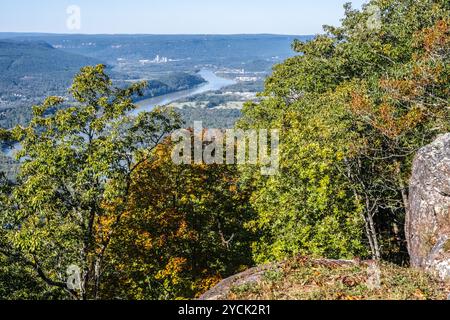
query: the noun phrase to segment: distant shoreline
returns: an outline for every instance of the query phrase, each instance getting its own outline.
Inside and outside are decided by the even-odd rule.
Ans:
[[[157,106],[165,106],[171,103],[184,98],[195,95],[211,91],[219,90],[223,88],[237,83],[236,81],[217,76],[212,70],[207,69],[203,69],[197,73],[200,76],[206,81],[190,89],[178,91],[159,96],[141,100],[136,102],[137,108],[133,110],[132,114],[137,114],[146,111],[150,111]]]

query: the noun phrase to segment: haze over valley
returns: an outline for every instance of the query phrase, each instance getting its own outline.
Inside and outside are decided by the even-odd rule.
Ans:
[[[0,126],[8,128],[18,124],[27,124],[31,115],[31,106],[40,102],[48,95],[66,96],[72,79],[82,66],[102,63],[107,65],[109,74],[117,85],[124,86],[133,82],[145,80],[149,82],[144,98],[139,105],[147,110],[153,105],[158,104],[176,103],[176,107],[183,110],[186,119],[191,119],[190,113],[199,113],[198,108],[216,109],[226,126],[232,126],[244,101],[254,98],[257,92],[262,91],[264,80],[271,72],[273,65],[281,62],[294,54],[290,46],[294,39],[307,39],[313,37],[303,36],[250,35],[221,36],[217,35],[115,35],[71,35],[0,33]],[[218,118],[210,115],[205,120]]]

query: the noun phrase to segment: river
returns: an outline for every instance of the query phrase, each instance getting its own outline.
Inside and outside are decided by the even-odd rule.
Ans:
[[[236,84],[236,81],[220,77],[219,77],[212,71],[208,69],[203,69],[197,74],[206,80],[206,83],[200,85],[194,88],[186,90],[176,92],[160,96],[142,100],[136,103],[135,104],[139,107],[133,111],[133,114],[137,114],[141,112],[153,110],[156,106],[162,106],[167,105],[178,100],[182,99],[199,94],[211,91],[215,91],[231,85]]]
[[[176,92],[152,98],[142,100],[136,103],[137,107],[131,114],[136,115],[142,112],[151,111],[157,106],[163,106],[184,98],[211,91],[215,91],[231,85],[236,84],[236,81],[220,77],[219,77],[212,71],[208,69],[203,69],[197,74],[206,80],[206,82],[194,88]],[[8,156],[13,157],[15,152],[21,147],[17,143],[14,148],[2,148],[2,152]]]

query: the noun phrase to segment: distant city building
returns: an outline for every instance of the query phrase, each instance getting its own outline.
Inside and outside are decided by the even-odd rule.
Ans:
[[[236,77],[236,81],[243,82],[252,82],[257,81],[260,79],[257,77],[242,76],[240,77]]]
[[[163,64],[173,60],[170,60],[166,57],[165,57],[158,55],[154,58],[156,59],[150,60],[146,59],[140,60],[139,61],[142,65],[149,64]]]
[[[154,63],[166,63],[170,60],[166,57],[160,57],[158,54],[155,59],[151,62]]]

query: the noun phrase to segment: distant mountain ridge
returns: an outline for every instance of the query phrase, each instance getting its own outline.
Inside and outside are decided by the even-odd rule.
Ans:
[[[242,62],[249,63],[256,60],[262,60],[276,58],[279,62],[293,55],[291,45],[295,39],[306,40],[314,39],[313,35],[283,35],[261,34],[215,35],[145,35],[141,34],[133,35],[105,35],[61,34],[30,34],[12,33],[0,34],[0,38],[10,38],[18,40],[41,40],[66,51],[104,60],[108,63],[115,64],[119,58],[136,59],[152,59],[158,55],[181,61],[185,67],[189,63],[193,66],[200,64],[214,64],[220,66],[239,67]]]
[[[89,65],[105,64],[102,60],[58,49],[47,42],[39,39],[30,40],[6,39],[0,39],[0,126],[8,128],[17,124],[25,124],[29,121],[31,114],[31,106],[42,102],[47,96],[56,95],[65,95],[74,77],[82,67]],[[162,75],[158,79],[150,80],[148,88],[144,92],[144,97],[152,97],[194,87],[206,81],[199,76],[182,72],[174,72],[169,74]],[[125,85],[126,75],[112,70],[110,65],[108,72],[118,86]]]
[[[42,40],[27,40],[1,39],[0,44],[0,126],[9,127],[19,124],[24,124],[28,122],[31,116],[31,106],[42,102],[45,97],[53,95],[65,95],[75,74],[79,72],[80,68],[87,65],[95,65],[103,62],[99,59],[91,58],[57,49],[50,44]]]
[[[294,39],[309,40],[314,36],[276,35],[265,34],[257,35],[92,35],[68,34],[16,33],[0,33],[0,126],[9,127],[19,124],[25,124],[30,118],[31,106],[42,102],[45,97],[53,95],[65,95],[74,75],[84,66],[102,63],[108,66],[108,74],[118,86],[134,81],[149,80],[149,86],[145,92],[145,97],[153,97],[191,88],[203,83],[203,79],[195,75],[198,71],[205,68],[220,72],[223,77],[230,79],[257,79],[250,83],[241,83],[233,89],[239,91],[249,84],[254,88],[262,86],[263,79],[272,72],[272,66],[296,54],[291,46]]]
[[[55,49],[51,44],[41,40],[32,41],[26,40],[13,40],[7,39],[5,40],[0,40],[0,79],[5,77],[19,79],[27,75],[56,72],[69,73],[77,72],[83,66],[101,63],[101,60],[59,50]]]

